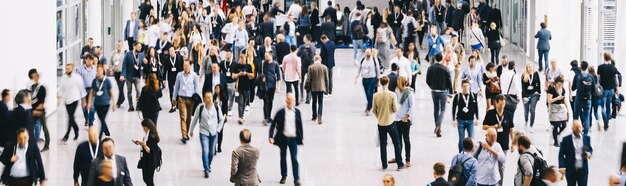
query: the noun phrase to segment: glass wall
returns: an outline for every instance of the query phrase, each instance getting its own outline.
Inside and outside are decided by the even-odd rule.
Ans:
[[[57,37],[56,41],[57,55],[57,75],[60,76],[63,72],[64,66],[69,63],[80,64],[80,59],[79,55],[85,33],[84,20],[84,0],[57,0],[56,22],[57,26]]]

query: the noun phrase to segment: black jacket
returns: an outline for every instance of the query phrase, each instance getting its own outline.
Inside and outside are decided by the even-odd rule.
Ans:
[[[227,91],[227,79],[225,75],[225,74],[220,72],[219,74],[220,78],[220,82],[219,84],[221,93],[220,98],[222,100],[227,100],[228,96],[226,93]],[[207,92],[209,91],[214,93],[214,87],[212,86],[213,78],[213,74],[214,73],[210,72],[205,76],[202,89],[202,93]]]
[[[390,27],[395,28],[400,28],[402,25],[402,20],[404,19],[404,15],[402,13],[398,12],[397,11],[398,17],[399,18],[394,17],[396,16],[396,13],[392,13],[388,16],[387,21]]]
[[[277,62],[280,64],[282,64],[283,60],[284,57],[290,53],[290,48],[289,44],[283,41],[284,42],[280,42],[275,45],[276,50]]]
[[[439,63],[435,63],[435,64],[429,67],[427,71],[426,80],[427,85],[433,90],[446,91],[450,94],[452,94],[452,85],[448,71],[447,67],[446,67]]]
[[[287,145],[287,137],[283,134],[285,122],[285,108],[282,108],[275,114],[274,119],[270,127],[269,134],[270,137],[274,139],[274,144],[279,146],[283,146]],[[296,139],[298,144],[301,145],[303,144],[303,129],[302,124],[301,113],[299,109],[295,108],[296,130]],[[274,133],[275,131],[274,130],[276,129],[276,133]]]
[[[332,21],[335,25],[339,24],[337,16],[337,10],[332,7],[329,7],[325,9],[321,17],[323,20],[326,16],[330,16]]]
[[[116,166],[116,172],[112,174],[117,174],[117,178],[114,181],[116,186],[133,186],[129,171],[125,157],[118,155],[114,155]],[[94,185],[99,174],[101,174],[100,165],[101,167],[101,162],[105,159],[104,156],[99,156],[92,160],[88,177],[88,185]]]
[[[0,102],[0,147],[5,147],[6,143],[7,142],[11,140],[7,138],[10,136],[10,126],[9,121],[10,112],[5,102],[1,101]]]
[[[26,165],[29,173],[29,177],[34,181],[42,180],[46,180],[45,172],[44,167],[38,147],[36,143],[28,142],[28,146],[26,152]],[[0,160],[5,166],[2,175],[0,179],[3,183],[6,183],[10,177],[10,172],[14,164],[10,160],[15,153],[16,148],[18,144],[14,143],[7,146],[4,150],[0,156]]]
[[[141,111],[146,114],[151,113],[156,113],[160,111],[161,107],[158,99],[162,97],[162,92],[161,90],[157,91],[151,86],[150,85],[146,85],[142,90],[138,99],[137,105],[137,109]]]
[[[540,95],[541,95],[541,90],[540,77],[538,72],[534,72],[532,76],[532,82],[525,82],[523,79],[523,75],[521,79],[522,91],[522,97],[525,98],[529,97],[536,93]],[[530,90],[527,88],[531,88]],[[528,87],[531,86],[533,87]]]
[[[86,185],[88,180],[88,176],[91,163],[93,159],[91,155],[89,142],[87,141],[81,143],[77,146],[73,164],[73,178],[75,182],[78,182],[79,175],[81,178],[81,185]],[[99,145],[92,146],[92,148],[98,148],[95,156],[97,157],[102,155],[102,148],[101,144]]]
[[[322,32],[322,33],[327,36],[330,41],[334,41],[336,32],[336,24],[335,24],[332,22],[325,22],[321,24]]]
[[[258,28],[258,33],[259,31],[262,40],[261,41],[266,37],[269,37],[273,39],[275,38],[275,31],[274,22],[268,21],[269,22],[264,22],[260,24]]]
[[[373,24],[374,31],[373,31],[374,33],[376,29],[379,28],[379,27],[382,22],[382,15],[381,17],[380,13],[377,12],[373,13],[371,22],[372,26]]]
[[[156,165],[157,157],[155,153],[156,150],[159,149],[158,143],[156,139],[155,139],[151,136],[149,136],[146,142],[146,146],[152,151],[150,153],[146,152],[142,147],[141,154],[142,154],[138,163],[138,164],[137,168],[144,169],[153,169],[157,168]]]
[[[175,82],[177,74],[183,71],[183,58],[180,54],[176,54],[175,60],[169,55],[162,60],[162,64],[164,69],[164,72],[168,75],[165,75],[167,80],[170,81]],[[174,64],[172,66],[172,59],[174,60]],[[175,70],[171,69],[175,67]]]
[[[29,136],[31,136],[30,141],[35,141],[33,117],[32,116],[32,112],[31,110],[27,110],[23,107],[20,105],[13,110],[8,123],[9,123],[10,126],[8,128],[9,130],[7,138],[10,142],[14,142],[17,138],[17,136],[16,131],[21,128],[25,128],[29,131]]]
[[[458,31],[463,28],[464,24],[464,15],[465,15],[462,10],[458,9],[455,9],[447,16],[450,21],[450,24],[452,28],[456,31]]]
[[[496,24],[496,29],[497,29],[501,28],[502,24],[502,17],[500,9],[494,8],[489,12],[489,19],[490,17],[489,24],[494,21]]]
[[[320,23],[319,15],[319,11],[318,9],[314,9],[312,10],[311,11],[310,17],[311,21],[311,24],[312,28],[316,26]]]

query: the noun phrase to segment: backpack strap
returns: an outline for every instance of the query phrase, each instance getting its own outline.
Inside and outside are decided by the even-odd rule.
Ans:
[[[198,114],[199,120],[200,123],[202,120],[202,115],[204,108],[204,104],[200,104],[199,106],[200,106],[199,110],[200,109]]]
[[[474,159],[475,157],[477,159],[483,148],[482,145],[482,144],[479,140],[478,145],[479,143],[479,147],[477,151],[474,155]]]

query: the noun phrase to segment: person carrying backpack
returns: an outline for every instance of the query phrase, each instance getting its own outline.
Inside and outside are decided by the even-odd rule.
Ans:
[[[472,138],[468,137],[463,140],[463,149],[464,151],[454,156],[452,160],[448,178],[449,183],[453,186],[476,186],[476,176],[478,164],[476,159],[473,155],[474,143]]]
[[[358,50],[361,49],[362,53],[365,53],[365,41],[367,37],[368,31],[367,27],[361,20],[361,13],[356,11],[354,21],[351,22],[350,27],[352,31],[352,41],[354,53],[353,54],[353,61],[357,62],[358,56]]]
[[[572,86],[572,90],[576,90],[576,97],[574,101],[575,108],[574,109],[574,116],[575,120],[579,116],[584,128],[584,134],[588,135],[590,123],[591,110],[593,95],[594,88],[596,83],[592,75],[588,73],[588,69],[589,65],[587,61],[582,61],[580,65],[581,74],[575,77]]]
[[[514,185],[517,186],[533,186],[540,185],[542,181],[544,170],[548,168],[547,162],[544,160],[543,153],[534,146],[531,146],[531,142],[529,136],[519,136],[517,142],[518,150],[520,157],[517,163],[517,173],[515,174]]]

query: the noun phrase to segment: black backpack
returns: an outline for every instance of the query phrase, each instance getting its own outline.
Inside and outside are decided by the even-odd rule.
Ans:
[[[412,23],[414,22],[409,22],[407,25],[407,29],[408,37],[413,38],[414,38],[413,34],[416,33],[416,28],[414,24]]]
[[[465,186],[467,182],[469,179],[464,175],[465,169],[464,164],[468,161],[474,158],[470,157],[465,160],[461,163],[459,163],[459,159],[457,154],[457,158],[456,165],[451,167],[449,171],[448,180],[451,186]]]
[[[580,100],[587,100],[592,99],[593,94],[594,90],[594,79],[591,75],[587,74],[581,74],[579,80],[578,78],[577,86],[575,87],[577,90],[577,98]]]
[[[532,164],[533,169],[532,167],[533,172],[532,173],[530,186],[536,186],[541,184],[544,174],[545,170],[549,168],[547,163],[546,160],[538,156],[537,154],[539,154],[543,155],[543,153],[538,149],[537,148],[538,153],[535,153],[525,152],[521,154],[528,154],[532,156],[533,160]],[[522,173],[524,176],[524,171],[522,168],[521,161],[521,157],[519,161],[518,159],[518,168]]]
[[[357,21],[359,22],[354,26],[353,30],[354,36],[355,34],[355,39],[362,39],[366,37],[367,35],[364,30],[363,25],[361,21]]]
[[[603,90],[604,92],[603,88],[600,83],[599,84],[596,77],[595,79],[596,81],[594,86],[593,93],[593,97],[594,99],[598,99],[603,97]]]
[[[162,164],[162,151],[161,149],[157,144],[156,148],[152,149],[151,148],[151,153],[152,153],[154,157],[153,161],[155,169],[159,172]]]

